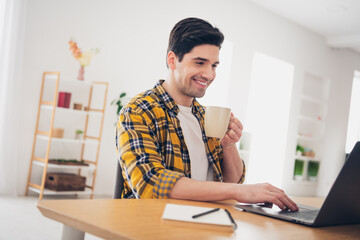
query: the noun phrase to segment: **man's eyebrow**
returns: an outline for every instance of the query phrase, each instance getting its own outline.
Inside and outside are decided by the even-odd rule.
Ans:
[[[200,61],[209,62],[209,60],[205,58],[199,57],[195,57],[191,59],[195,61]],[[213,64],[218,64],[221,62],[217,61]]]

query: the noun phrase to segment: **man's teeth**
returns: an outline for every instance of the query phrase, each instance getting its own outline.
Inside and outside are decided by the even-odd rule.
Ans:
[[[206,86],[208,84],[205,82],[195,81],[201,85]]]

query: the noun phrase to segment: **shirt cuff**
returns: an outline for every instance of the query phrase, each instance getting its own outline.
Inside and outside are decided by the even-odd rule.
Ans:
[[[241,177],[239,181],[237,182],[241,184],[245,181],[245,179],[246,167],[244,162],[241,158],[243,165],[243,172]]]
[[[171,191],[175,184],[180,178],[185,176],[184,174],[172,171],[165,169],[160,175],[158,179],[155,183],[153,190],[154,198],[169,198],[169,195]]]

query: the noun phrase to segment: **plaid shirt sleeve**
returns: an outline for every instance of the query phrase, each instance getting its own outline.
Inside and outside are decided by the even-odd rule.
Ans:
[[[162,156],[158,149],[155,135],[151,127],[151,121],[144,116],[128,107],[122,110],[122,112],[119,117],[118,126],[118,140],[120,160],[128,184],[133,194],[137,198],[168,198],[171,191],[177,180],[184,176],[184,174],[166,169],[164,165]]]
[[[241,177],[238,183],[242,184],[243,182],[244,184],[245,178],[246,168],[245,163],[242,158],[243,170],[243,172]]]

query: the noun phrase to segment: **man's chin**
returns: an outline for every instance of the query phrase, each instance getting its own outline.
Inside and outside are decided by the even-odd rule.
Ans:
[[[205,91],[203,92],[198,92],[194,94],[193,95],[194,98],[201,98],[205,95]]]

